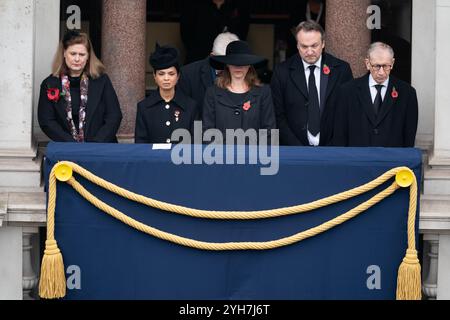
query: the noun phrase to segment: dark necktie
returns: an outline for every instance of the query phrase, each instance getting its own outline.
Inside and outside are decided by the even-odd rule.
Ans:
[[[314,65],[309,66],[310,72],[308,86],[309,101],[308,114],[308,130],[313,136],[317,136],[320,131],[320,108],[317,88],[314,73],[316,66]]]
[[[379,110],[381,109],[382,103],[382,98],[381,91],[383,87],[383,85],[375,85],[376,91],[377,89],[377,94],[375,99],[374,102],[374,109],[375,115],[378,115]]]

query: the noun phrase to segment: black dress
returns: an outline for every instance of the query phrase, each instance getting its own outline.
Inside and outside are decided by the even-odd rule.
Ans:
[[[80,86],[81,81],[81,77],[72,77],[68,77],[70,84],[71,105],[72,107],[72,117],[76,128],[79,129],[79,112],[81,99]]]

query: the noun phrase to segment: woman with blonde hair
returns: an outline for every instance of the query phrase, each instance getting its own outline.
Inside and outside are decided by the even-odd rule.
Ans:
[[[270,136],[270,129],[275,129],[276,123],[271,92],[269,86],[263,86],[258,78],[255,67],[265,62],[264,58],[254,55],[249,46],[245,41],[234,41],[227,45],[226,55],[220,56],[211,56],[210,59],[211,66],[217,70],[223,70],[221,76],[217,78],[216,85],[208,89],[205,96],[203,108],[203,129],[206,130],[215,128],[220,130],[225,138],[227,129],[242,129],[246,131],[250,129],[258,130],[263,129],[267,129]],[[234,143],[228,140],[227,143]]]
[[[116,134],[119,128],[122,117],[120,106],[116,93],[109,78],[106,74],[104,66],[95,54],[90,40],[87,34],[76,31],[68,31],[61,42],[55,57],[52,74],[42,82],[38,108],[38,120],[41,128],[51,140],[59,142],[95,142],[102,143],[117,142]]]

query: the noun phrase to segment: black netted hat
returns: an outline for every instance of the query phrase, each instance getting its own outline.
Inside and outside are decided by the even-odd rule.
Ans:
[[[156,70],[166,69],[171,67],[175,67],[178,71],[179,67],[179,63],[178,60],[179,56],[178,51],[176,48],[169,46],[161,46],[156,42],[155,50],[150,57],[150,64],[156,72]]]
[[[62,40],[63,43],[66,44],[73,39],[76,38],[80,37],[81,35],[80,31],[73,29],[75,30],[67,30]]]

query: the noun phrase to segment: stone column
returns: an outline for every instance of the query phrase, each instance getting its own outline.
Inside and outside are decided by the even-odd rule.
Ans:
[[[435,98],[436,64],[436,56],[434,51],[436,40],[436,4],[436,0],[422,1],[418,1],[414,0],[412,14],[412,80],[412,86],[416,89],[419,107],[419,116],[418,129],[416,139],[416,146],[426,150],[432,149],[434,132]],[[424,63],[424,57],[426,57],[426,63]]]
[[[60,1],[48,0],[36,0],[35,25],[35,39],[34,48],[35,52],[34,59],[34,91],[33,95],[34,101],[33,135],[38,142],[49,140],[47,136],[41,131],[37,118],[38,101],[40,92],[40,83],[50,74],[55,53],[59,45],[60,33]]]
[[[439,235],[438,270],[437,281],[438,279],[437,290],[437,300],[450,300],[450,278],[449,274],[450,266],[450,236],[448,232]]]
[[[111,79],[119,99],[123,115],[122,125],[119,134],[120,138],[125,139],[132,139],[134,135],[136,108],[137,102],[145,97],[145,82],[146,58],[145,54],[146,28],[146,0],[103,0],[102,48],[102,59],[107,69],[107,72]]]
[[[0,81],[0,117],[1,121],[0,130],[0,150],[12,149],[33,153],[32,132],[33,77],[34,27],[34,21],[35,6],[34,1],[29,0],[18,2],[11,0],[3,0],[0,6],[0,48],[1,52],[0,67],[2,74]]]
[[[35,188],[40,186],[40,163],[36,156],[36,147],[33,135],[33,106],[37,109],[36,103],[41,79],[36,79],[36,77],[42,78],[50,73],[47,61],[51,61],[58,40],[59,20],[59,3],[51,0],[25,0],[21,1],[7,0],[1,0],[0,5],[0,69],[2,73],[0,80],[0,187],[31,187]],[[41,14],[45,11],[45,17]]]
[[[450,54],[450,44],[447,39],[450,22],[448,18],[450,14],[450,0],[440,0],[438,1],[430,1],[426,7],[420,7],[417,3],[414,8],[421,8],[424,16],[432,18],[426,21],[414,20],[414,31],[422,25],[426,26],[423,30],[419,30],[420,34],[426,34],[427,36],[413,38],[413,59],[413,70],[417,70],[413,75],[413,81],[417,86],[419,101],[419,110],[421,110],[419,122],[419,131],[427,134],[432,133],[434,139],[429,157],[429,166],[424,169],[424,195],[436,195],[448,198],[450,194],[450,132],[448,128],[448,121],[450,117],[450,90],[448,90],[448,76],[450,72],[450,66],[447,59]],[[450,206],[447,211],[450,212]]]
[[[428,262],[428,271],[426,275],[424,275],[423,287],[422,289],[426,299],[431,300],[436,300],[437,294],[438,259],[439,243],[439,235],[430,235],[426,234],[428,235],[424,235],[424,242],[428,243],[429,246],[427,254],[424,258],[424,261]]]
[[[450,29],[450,0],[439,0],[436,4],[436,40],[435,38],[436,66],[430,65],[430,69],[436,67],[435,86],[435,112],[434,143],[434,152],[430,164],[434,165],[450,167],[450,132],[448,127],[448,123],[450,118],[450,91],[448,86],[448,82],[450,71],[450,66],[448,62],[448,58],[450,54],[450,43],[448,40],[448,33]],[[428,65],[426,59],[421,63]],[[447,177],[450,180],[450,171]],[[429,52],[433,52],[432,46]]]
[[[370,5],[371,0],[327,0],[326,15],[326,51],[350,63],[354,77],[358,77],[364,75],[367,71],[363,62],[368,47],[371,41],[371,33],[367,26],[366,22],[368,17],[367,9]]]
[[[22,227],[1,227],[0,232],[0,300],[21,300],[23,296],[22,259],[23,259],[22,252]]]
[[[33,266],[32,255],[33,251],[32,238],[40,233],[37,227],[23,227],[23,259],[22,264],[23,288],[23,300],[35,300],[32,296],[32,292],[36,287],[38,283],[38,278],[34,270]]]

